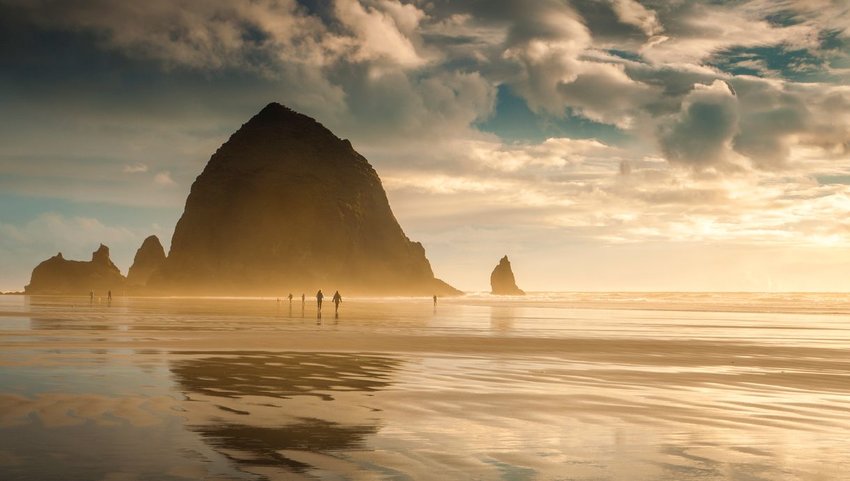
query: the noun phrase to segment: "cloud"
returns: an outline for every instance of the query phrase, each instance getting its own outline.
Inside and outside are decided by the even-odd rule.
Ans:
[[[172,179],[169,171],[162,171],[157,173],[154,177],[154,183],[159,186],[168,187],[175,186],[176,182]]]
[[[335,0],[335,10],[337,17],[357,37],[351,41],[355,46],[351,59],[355,61],[387,61],[403,67],[417,67],[423,65],[427,60],[419,53],[415,44],[416,29],[425,14],[413,5],[397,3],[384,0],[376,2],[371,6],[365,7],[357,0]]]
[[[697,155],[689,145],[671,145],[676,137],[669,116],[680,113],[694,86],[720,79],[732,85],[746,81],[705,64],[714,55],[735,48],[775,46],[788,52],[803,48],[817,58],[826,29],[845,36],[845,25],[824,15],[840,16],[840,5],[826,1],[818,8],[791,1],[781,10],[769,2],[752,0],[736,6],[690,2],[667,3],[612,0],[603,3],[542,1],[533,4],[509,0],[488,3],[460,2],[447,5],[390,2],[385,0],[338,0],[320,14],[292,0],[235,4],[221,0],[209,2],[154,0],[144,7],[90,0],[70,4],[48,0],[36,3],[8,0],[30,22],[48,28],[95,34],[100,48],[163,63],[164,68],[222,71],[243,70],[271,82],[268,92],[278,91],[282,101],[316,116],[333,128],[366,142],[388,137],[403,142],[417,136],[476,136],[474,124],[491,114],[498,85],[509,85],[537,115],[553,117],[575,116],[610,125],[644,140],[642,149],[660,146],[674,164]],[[746,157],[755,168],[776,168],[790,155],[795,143],[808,144],[798,133],[814,140],[813,128],[789,128],[788,123],[813,121],[819,114],[793,105],[806,101],[802,92],[786,89],[785,109],[746,111],[751,102],[742,97],[733,153]],[[753,55],[730,65],[758,67],[769,66],[767,59]],[[830,128],[832,148],[843,143],[839,128]],[[784,24],[771,19],[782,13],[794,19]],[[763,119],[774,118],[771,129]],[[629,27],[642,34],[635,38]]]
[[[762,6],[762,2],[745,2],[738,4],[705,4],[698,2],[676,2],[658,10],[660,20],[665,27],[665,33],[654,38],[643,46],[641,53],[645,58],[654,63],[700,63],[718,51],[732,47],[763,46],[781,45],[801,49],[817,47],[818,28],[808,24],[800,24],[784,26],[772,24],[766,17],[768,13]]]
[[[533,110],[546,112],[562,116],[565,104],[556,100],[559,96],[557,89],[559,84],[575,80],[581,69],[581,63],[578,58],[591,42],[590,33],[577,14],[565,5],[552,2],[544,2],[541,7],[518,12],[505,43],[505,49],[502,55],[504,59],[515,64],[517,71],[508,81],[526,100]]]
[[[126,228],[105,225],[97,219],[89,217],[65,217],[59,214],[48,212],[40,215],[34,219],[22,225],[17,225],[5,223],[0,225],[0,232],[5,245],[9,246],[25,244],[30,245],[37,245],[61,243],[73,252],[83,249],[96,248],[99,243],[120,243],[135,238],[135,234]]]
[[[448,195],[462,193],[482,193],[495,192],[509,188],[513,183],[509,181],[482,177],[447,175],[436,175],[423,174],[419,175],[386,176],[381,180],[387,190],[405,190],[410,189],[422,193],[441,195]]]
[[[725,82],[717,80],[709,85],[696,85],[694,89],[683,101],[681,111],[672,117],[669,122],[663,125],[660,137],[662,149],[666,157],[671,163],[689,166],[696,169],[717,168],[724,171],[734,165],[736,158],[732,146],[732,142],[739,130],[738,102],[736,96]]]
[[[103,0],[86,0],[72,4],[53,0],[34,2],[7,0],[6,3],[22,9],[32,21],[45,26],[96,32],[103,47],[120,51],[133,56],[158,60],[169,66],[214,69],[233,67],[249,67],[263,70],[266,62],[273,61],[276,53],[292,60],[321,62],[325,54],[334,55],[333,44],[324,45],[317,38],[326,32],[321,21],[303,14],[297,2],[290,0],[275,1],[267,0],[241,4],[218,0],[203,2],[188,0],[177,1],[153,0],[143,4],[110,2]]]
[[[787,171],[781,178],[772,172],[752,172],[747,175],[693,175],[689,169],[678,169],[659,158],[639,158],[632,152],[592,140],[552,139],[536,144],[506,144],[494,141],[479,141],[462,149],[448,148],[456,152],[467,152],[467,157],[457,160],[468,167],[435,175],[428,170],[408,170],[397,167],[390,173],[382,173],[396,216],[418,226],[426,240],[442,229],[466,228],[480,231],[497,231],[507,225],[527,232],[529,236],[549,236],[574,242],[598,242],[617,244],[649,242],[718,242],[786,246],[839,245],[850,241],[850,222],[836,220],[850,213],[850,182],[821,185],[802,173]],[[732,92],[725,85],[706,85],[691,101],[720,106]],[[727,149],[731,138],[728,133],[722,136]],[[713,169],[728,168],[711,164]]]
[[[131,174],[138,173],[144,173],[148,171],[148,166],[144,164],[140,163],[137,163],[129,165],[125,165],[122,172]]]
[[[634,0],[612,0],[613,9],[622,22],[638,27],[649,37],[659,34],[663,29],[654,11],[648,9],[638,2]]]
[[[564,102],[589,119],[604,123],[612,124],[624,129],[631,128],[636,118],[644,115],[644,104],[660,95],[660,89],[634,80],[627,75],[623,66],[605,63],[589,63],[583,67],[582,72],[572,82],[559,84],[557,90]]]

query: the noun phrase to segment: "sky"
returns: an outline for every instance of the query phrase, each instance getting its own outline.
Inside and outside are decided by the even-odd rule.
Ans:
[[[744,291],[850,291],[850,5],[844,0],[465,0],[398,1],[386,0],[148,0],[139,3],[102,0],[0,0],[0,290],[22,290],[35,264],[61,251],[67,258],[88,259],[100,242],[110,246],[114,262],[125,272],[145,236],[157,234],[167,249],[191,184],[216,148],[263,106],[274,100],[317,119],[365,156],[379,172],[397,219],[411,239],[422,242],[437,276],[464,290],[488,290],[490,272],[503,254],[510,257],[519,286],[527,290]]]

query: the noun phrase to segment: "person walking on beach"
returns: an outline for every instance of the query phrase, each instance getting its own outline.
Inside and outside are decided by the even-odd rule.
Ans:
[[[108,305],[111,305],[112,299],[112,294],[110,289],[108,292],[107,300],[108,298]]]
[[[342,301],[342,297],[338,291],[336,291],[332,299],[334,303],[335,307],[335,315],[338,315],[338,311],[339,305]]]
[[[90,305],[93,304],[93,291],[90,291]]]
[[[437,295],[433,295],[433,304],[436,309],[437,301]]]
[[[321,311],[322,303],[324,296],[321,290],[321,289],[317,292],[316,296],[317,302],[317,307],[319,311]]]

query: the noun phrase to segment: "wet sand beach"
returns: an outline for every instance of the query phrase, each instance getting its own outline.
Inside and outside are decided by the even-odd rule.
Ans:
[[[850,472],[850,297],[838,294],[689,294],[588,293],[531,295],[525,298],[466,297],[440,300],[435,310],[430,299],[346,299],[336,320],[330,305],[319,319],[311,301],[302,315],[300,303],[265,299],[116,298],[111,305],[82,298],[4,296],[0,302],[0,479],[106,479],[366,479],[658,480],[844,480]]]

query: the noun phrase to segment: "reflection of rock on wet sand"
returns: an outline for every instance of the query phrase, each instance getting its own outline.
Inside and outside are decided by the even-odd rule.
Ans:
[[[213,448],[220,449],[230,458],[245,466],[276,467],[302,472],[310,469],[310,465],[288,457],[281,451],[303,451],[313,453],[323,453],[347,450],[362,449],[364,437],[377,433],[377,425],[346,426],[318,419],[309,419],[279,427],[260,427],[244,425],[199,426],[193,427]]]
[[[400,362],[391,358],[368,355],[325,353],[280,353],[235,352],[212,354],[208,357],[187,359],[174,362],[170,371],[188,399],[184,404],[191,429],[199,433],[211,445],[236,461],[246,470],[276,468],[287,472],[308,470],[311,466],[287,456],[286,451],[321,453],[364,448],[366,437],[375,434],[379,426],[370,409],[363,407],[371,393],[389,386],[389,377]],[[341,397],[347,398],[346,402],[332,402]],[[347,402],[351,398],[362,398],[355,402]]]
[[[510,331],[513,327],[516,315],[516,311],[513,307],[501,306],[490,306],[490,321],[491,329],[501,332],[505,332]]]

